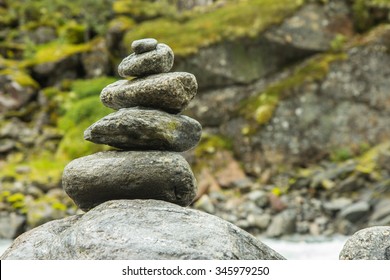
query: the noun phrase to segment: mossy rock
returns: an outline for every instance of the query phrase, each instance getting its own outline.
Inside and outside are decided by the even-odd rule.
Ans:
[[[98,120],[113,112],[113,110],[103,106],[100,100],[100,93],[103,88],[116,80],[112,77],[100,77],[95,79],[85,80],[77,80],[72,83],[71,88],[73,95],[61,106],[64,113],[62,117],[60,117],[58,126],[61,132],[64,133],[64,137],[61,141],[56,155],[58,159],[70,160],[79,157],[100,151],[109,149],[106,146],[98,145],[92,143],[84,140],[83,134],[85,129]]]
[[[37,89],[39,88],[39,84],[27,73],[24,71],[18,69],[6,68],[8,69],[0,70],[0,75],[4,75],[8,76],[14,81],[23,87],[31,87]]]
[[[175,6],[172,1],[162,0],[158,1],[144,0],[120,0],[113,3],[113,11],[118,14],[126,14],[139,20],[144,20],[151,19],[164,16],[164,17],[171,16],[175,15],[177,11]]]
[[[32,54],[32,56],[21,63],[21,66],[25,66],[24,67],[47,63],[60,61],[68,57],[73,55],[91,50],[93,44],[91,42],[84,44],[72,44],[66,43],[59,41],[54,41],[44,45],[37,46],[36,52]]]
[[[183,19],[173,18],[160,18],[144,22],[140,24],[134,29],[126,33],[123,43],[125,48],[131,53],[130,47],[131,42],[140,38],[152,37],[171,46],[177,56],[185,56],[196,52],[199,48],[208,46],[224,40],[231,40],[243,37],[255,37],[271,25],[280,23],[285,17],[289,15],[301,6],[305,2],[302,0],[282,0],[278,1],[268,0],[251,0],[249,1],[232,1],[221,7],[209,12],[195,13]]]
[[[61,179],[63,169],[67,163],[64,161],[59,161],[55,159],[53,155],[44,154],[39,156],[39,158],[33,157],[24,159],[21,161],[14,161],[10,159],[8,161],[3,167],[0,173],[0,178],[12,178],[12,180],[23,182],[31,182],[36,184],[40,186],[44,186],[48,188],[51,188],[59,186]],[[20,167],[28,167],[30,171],[26,172],[19,172]]]
[[[219,150],[231,150],[232,148],[232,144],[231,140],[227,138],[220,135],[203,133],[200,141],[198,145],[195,149],[195,154],[197,158],[207,157],[213,154]]]
[[[84,42],[86,37],[87,28],[85,25],[77,23],[75,20],[67,22],[64,26],[63,25],[60,29],[60,37],[64,38],[68,43],[73,44],[80,44]]]
[[[265,90],[243,102],[241,106],[240,113],[248,120],[252,122],[257,126],[266,124],[272,117],[274,111],[277,107],[279,101],[288,96],[292,89],[302,86],[304,83],[322,80],[328,72],[331,63],[337,61],[346,59],[347,57],[345,53],[326,53],[311,58],[294,70],[292,74],[285,78],[268,86]],[[252,131],[256,130],[250,129]]]
[[[109,29],[110,31],[119,32],[121,33],[129,30],[135,27],[136,26],[136,22],[132,19],[128,17],[124,16],[118,16],[109,22]]]

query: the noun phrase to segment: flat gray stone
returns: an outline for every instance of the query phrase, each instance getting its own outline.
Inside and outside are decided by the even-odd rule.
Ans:
[[[356,222],[366,217],[370,210],[370,206],[368,202],[364,201],[359,201],[357,202],[352,204],[340,211],[339,216],[340,217],[346,219],[351,222]]]
[[[348,239],[339,255],[340,260],[390,260],[390,226],[379,226],[377,227],[372,227],[361,230],[357,232],[351,237]]]
[[[170,113],[178,113],[185,109],[196,94],[197,90],[197,84],[195,76],[189,73],[183,72],[168,73],[148,76],[148,77],[130,80],[120,80],[105,87],[102,91],[100,97],[103,104],[107,107],[117,110],[122,108],[126,108],[138,106],[160,109]]]
[[[141,260],[198,259],[221,260],[247,259],[260,260],[283,260],[282,256],[251,235],[232,224],[212,215],[196,210],[184,208],[167,202],[152,200],[118,200],[107,202],[84,214],[50,222],[25,233],[17,238],[9,249],[2,255],[0,259],[57,260],[73,259],[78,260],[99,260],[103,259],[114,260]]]
[[[118,72],[120,76],[125,78],[130,77],[141,77],[149,75],[154,74],[169,72],[172,68],[174,60],[174,54],[171,48],[165,44],[159,43],[161,44],[157,44],[156,49],[147,52],[136,54],[138,53],[133,53],[127,57],[122,60],[118,67]]]
[[[190,149],[196,146],[200,139],[202,127],[197,121],[189,117],[181,115],[174,115],[158,110],[148,110],[136,108],[126,108],[110,114],[93,124],[84,131],[84,139],[99,144],[106,144],[118,148],[126,150],[161,150],[182,152]]]
[[[139,54],[151,51],[156,49],[158,42],[156,39],[152,38],[147,38],[138,40],[132,42],[131,47],[135,54]]]
[[[296,211],[292,209],[287,209],[273,217],[271,223],[267,229],[266,233],[268,237],[280,237],[281,235],[285,235],[293,233],[295,231]]]
[[[177,153],[173,152],[149,151],[106,151],[83,157],[74,160],[67,165],[64,170],[62,180],[63,187],[66,192],[82,210],[86,211],[108,200],[121,199],[156,199],[171,202],[183,206],[187,206],[193,201],[197,190],[196,181],[191,169],[184,157]]]

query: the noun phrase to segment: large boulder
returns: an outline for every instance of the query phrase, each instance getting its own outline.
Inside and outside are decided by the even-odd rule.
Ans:
[[[342,260],[390,260],[390,226],[379,226],[377,227],[372,227],[361,230],[356,233],[351,237],[347,241],[344,246],[340,254],[339,258]]]
[[[1,259],[159,259],[274,259],[279,260],[284,259],[281,255],[274,251],[246,232],[230,223],[211,215],[196,210],[184,208],[164,201],[148,200],[116,200],[102,204],[83,215],[71,217],[47,223],[24,234],[17,238],[9,249],[2,255]]]

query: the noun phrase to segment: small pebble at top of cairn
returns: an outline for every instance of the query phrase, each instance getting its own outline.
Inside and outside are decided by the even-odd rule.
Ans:
[[[131,45],[134,52],[123,60],[118,67],[119,74],[123,77],[137,77],[131,80],[121,80],[109,85],[103,89],[100,96],[103,104],[118,111],[108,115],[91,125],[84,133],[84,139],[99,144],[105,144],[122,150],[102,152],[74,160],[65,167],[63,177],[63,186],[66,192],[82,210],[86,211],[108,200],[123,199],[159,199],[187,207],[195,197],[197,188],[195,178],[189,165],[179,153],[195,147],[200,140],[202,128],[199,122],[189,117],[178,114],[185,109],[196,94],[197,84],[195,76],[189,73],[181,72],[166,73],[173,67],[174,54],[169,46],[159,43],[155,39],[149,38],[135,41]]]

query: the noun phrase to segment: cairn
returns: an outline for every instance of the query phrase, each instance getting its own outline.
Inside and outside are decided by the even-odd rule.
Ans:
[[[74,160],[67,165],[63,174],[63,186],[66,192],[82,210],[86,211],[106,201],[124,199],[152,199],[161,200],[187,207],[194,199],[197,188],[195,178],[189,165],[180,153],[193,148],[199,142],[202,128],[196,120],[180,114],[194,97],[197,91],[197,83],[194,75],[183,72],[169,72],[173,66],[174,54],[170,47],[153,39],[142,39],[133,42],[131,46],[134,52],[123,60],[118,67],[119,76],[126,78],[109,85],[102,90],[100,97],[104,105],[117,111],[102,118],[85,130],[84,139],[99,144],[106,144],[119,150],[101,152]]]
[[[196,194],[196,181],[189,165],[180,153],[195,146],[201,138],[201,125],[195,120],[179,114],[197,93],[197,83],[195,77],[188,73],[168,73],[173,63],[173,52],[169,47],[152,39],[133,41],[132,48],[134,53],[123,60],[119,67],[119,73],[123,78],[136,77],[131,80],[120,80],[102,89],[101,98],[104,105],[117,110],[91,125],[85,132],[84,138],[95,143],[110,145],[118,149],[94,154],[74,160],[65,167],[63,175],[63,187],[68,194],[85,213],[47,223],[23,234],[15,240],[13,244],[0,258],[5,259],[100,259],[124,260],[170,259],[285,259],[281,255],[269,248],[254,237],[234,225],[215,216],[182,206],[190,205]]]

